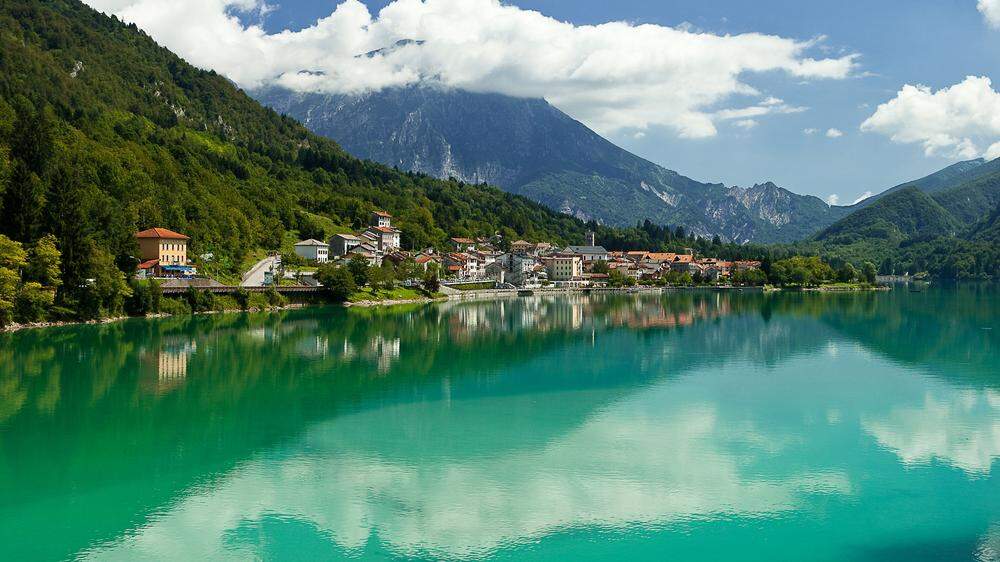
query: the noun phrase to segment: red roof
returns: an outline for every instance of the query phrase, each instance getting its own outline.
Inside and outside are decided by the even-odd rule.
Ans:
[[[187,236],[164,228],[152,228],[136,233],[136,237],[141,239],[145,238],[156,239],[174,239],[187,240],[191,239]]]
[[[374,227],[369,227],[373,230],[378,231],[384,233],[394,233],[399,232],[397,229],[390,227],[372,226]]]
[[[454,237],[450,240],[456,243],[463,244],[473,244],[475,243],[472,239],[466,238]]]
[[[375,213],[374,214],[378,216],[391,218],[393,216],[387,212],[381,210],[377,210],[373,212]]]
[[[158,265],[159,261],[158,259],[153,259],[142,262],[138,265],[137,269],[142,270],[150,269]]]

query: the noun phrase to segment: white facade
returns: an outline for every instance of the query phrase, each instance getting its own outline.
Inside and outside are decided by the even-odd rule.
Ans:
[[[313,239],[308,239],[295,244],[294,249],[296,254],[302,258],[320,263],[324,263],[328,261],[330,248],[329,244]]]

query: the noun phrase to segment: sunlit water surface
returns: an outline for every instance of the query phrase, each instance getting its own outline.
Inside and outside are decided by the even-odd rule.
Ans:
[[[847,295],[684,292],[660,295],[535,298],[374,310],[310,309],[283,313],[171,319],[26,332],[0,337],[0,559],[380,559],[397,557],[434,559],[919,560],[1000,560],[1000,294],[991,286]]]

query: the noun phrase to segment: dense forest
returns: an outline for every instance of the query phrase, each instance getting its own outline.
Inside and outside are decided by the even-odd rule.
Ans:
[[[1000,229],[997,225],[997,217],[1000,212],[1000,172],[994,172],[954,186],[928,193],[914,186],[908,186],[894,191],[836,223],[809,240],[792,246],[794,253],[817,254],[831,261],[861,262],[869,261],[879,264],[879,273],[885,275],[925,273],[932,277],[962,280],[1000,279]]]

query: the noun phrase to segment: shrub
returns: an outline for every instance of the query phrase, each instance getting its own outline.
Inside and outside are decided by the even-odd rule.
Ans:
[[[48,309],[51,307],[54,301],[54,291],[44,288],[40,283],[34,282],[28,282],[23,285],[19,291],[15,303],[15,318],[20,322],[39,322],[46,318]]]

